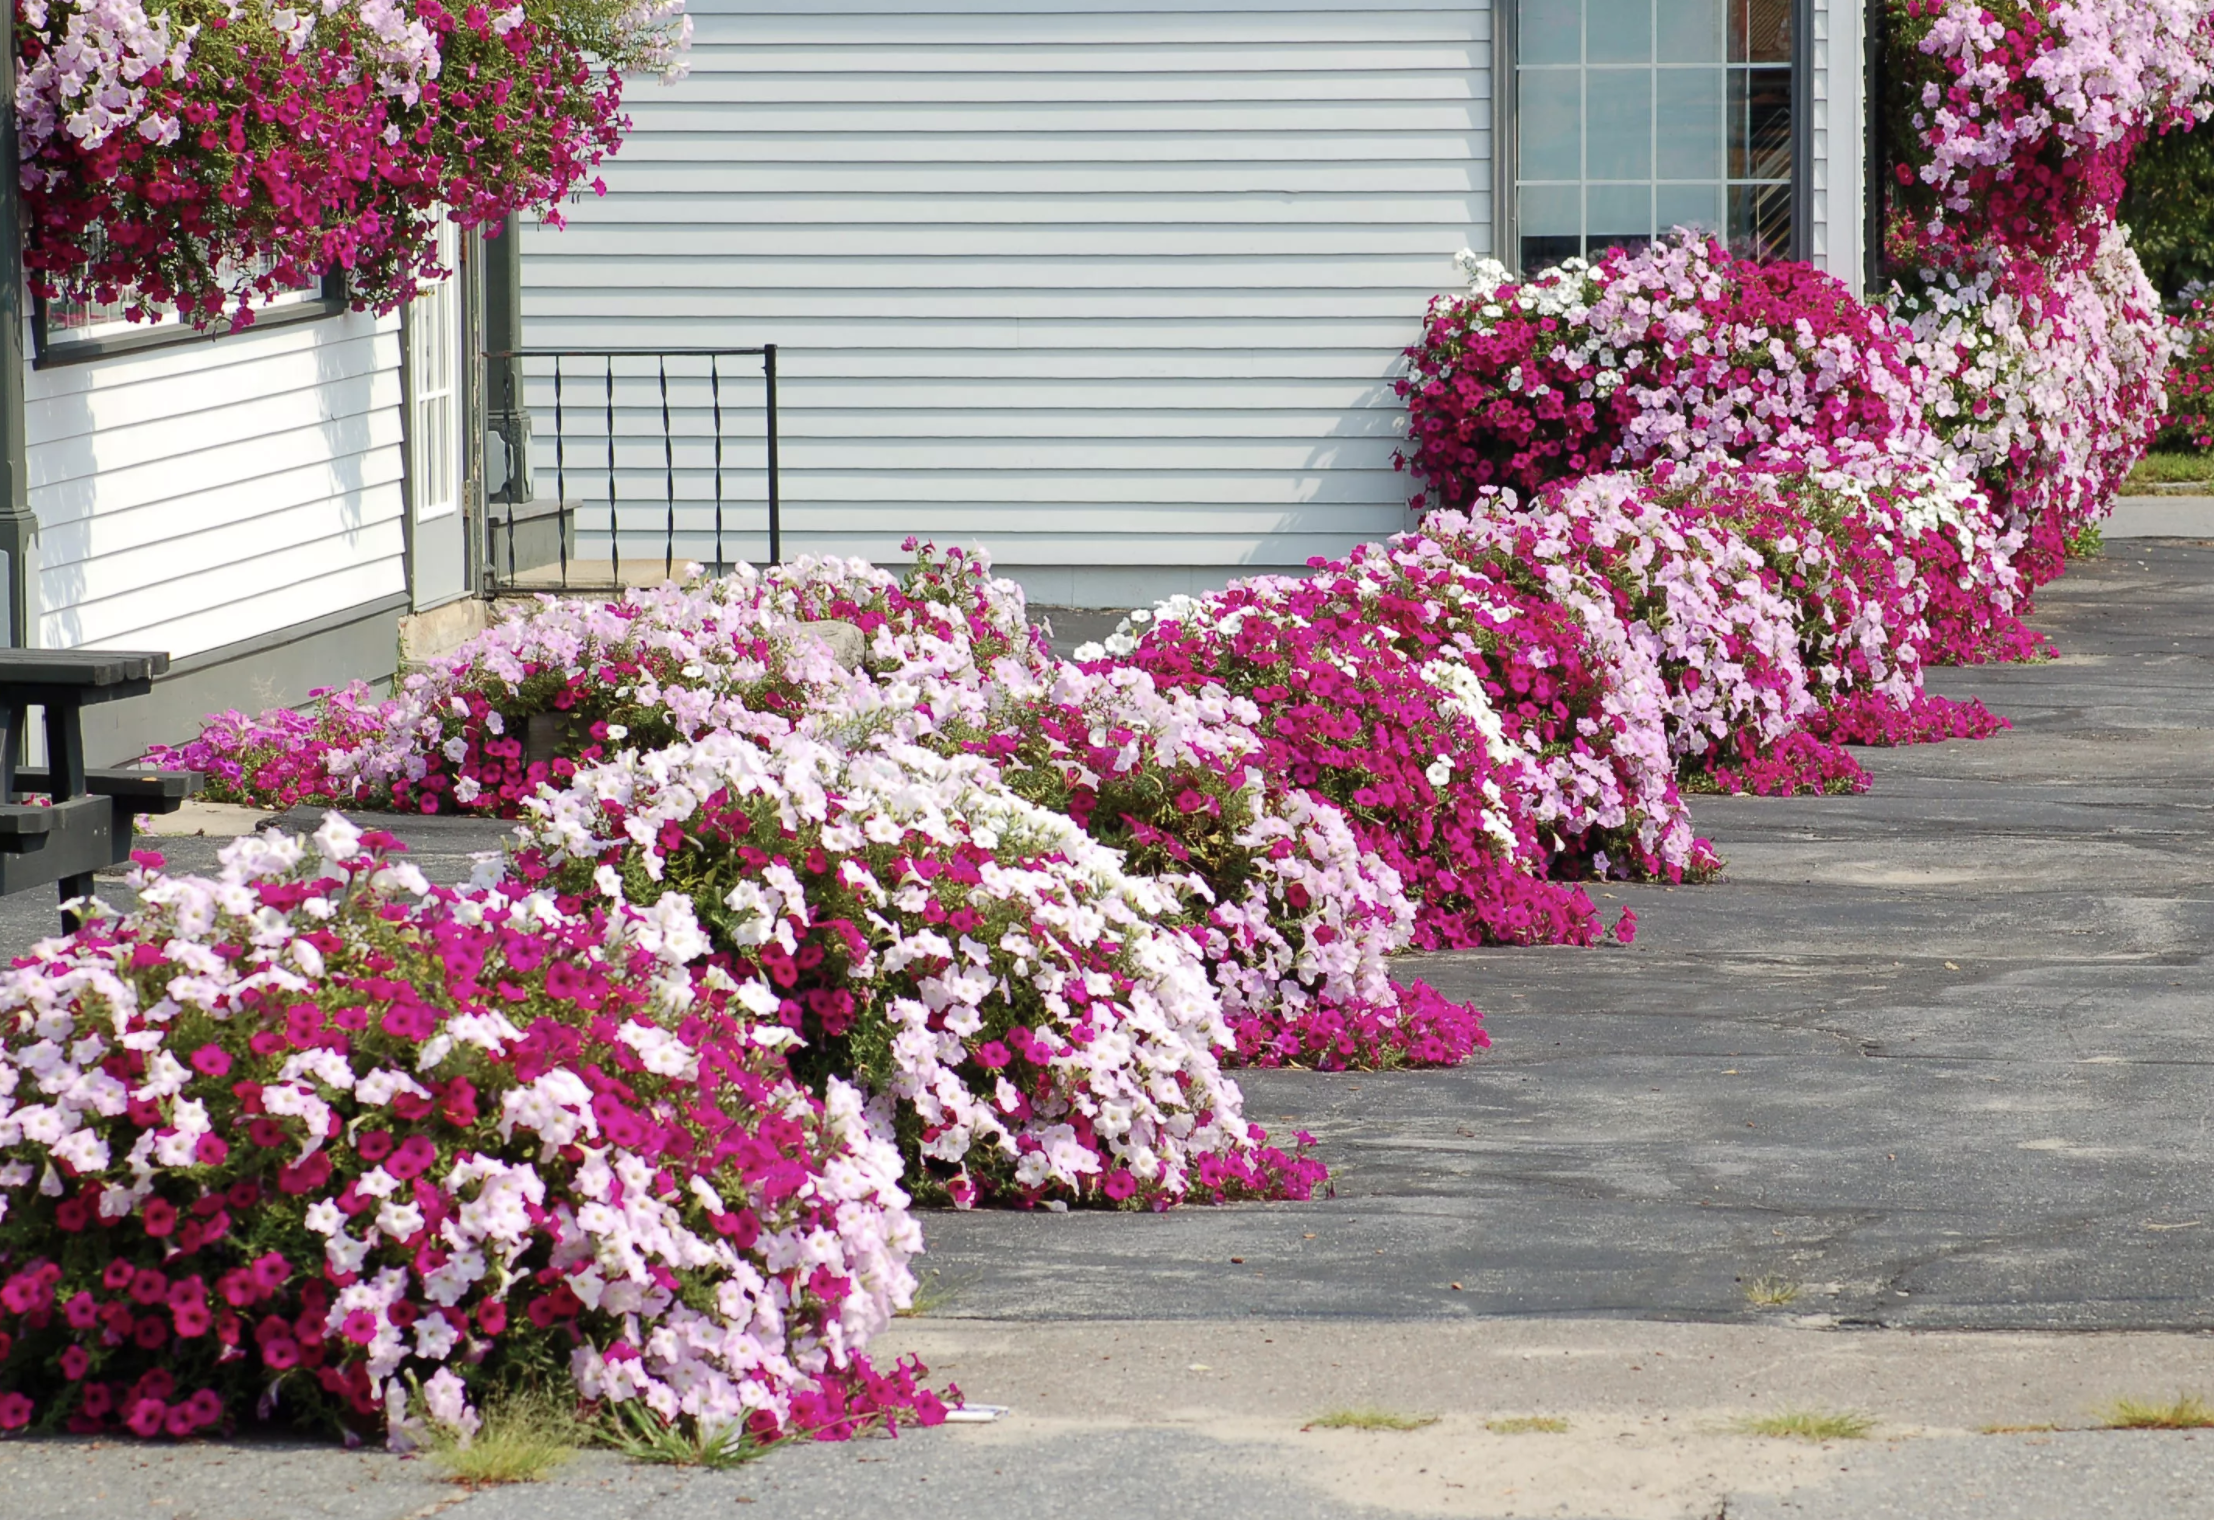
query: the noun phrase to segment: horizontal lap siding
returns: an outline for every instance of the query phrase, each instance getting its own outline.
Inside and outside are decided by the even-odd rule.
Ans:
[[[31,501],[40,521],[41,642],[48,647],[147,647],[182,657],[254,638],[404,590],[400,348],[397,321],[352,314],[203,343],[34,372],[28,401]]]
[[[1148,10],[1026,4],[822,6],[697,2],[691,78],[672,87],[634,84],[627,103],[637,128],[606,172],[609,194],[566,208],[568,227],[525,232],[526,341],[534,346],[779,344],[785,527],[790,548],[894,558],[908,533],[982,543],[1042,589],[1154,567],[1287,566],[1403,525],[1408,481],[1391,470],[1402,410],[1390,387],[1429,298],[1454,283],[1453,253],[1489,245],[1491,20],[1485,4],[1306,5],[1213,3]],[[698,444],[661,456],[655,382],[627,373],[615,386],[620,435],[617,463],[627,557],[674,473],[681,553],[712,527],[713,463]],[[738,360],[724,372],[726,521],[737,553],[762,552],[758,374]],[[573,448],[567,499],[605,503],[605,457]],[[603,383],[595,374],[566,394],[587,434],[605,428]],[[548,383],[533,384],[542,494],[553,495]],[[679,431],[703,427],[704,384],[671,380]],[[579,529],[604,534],[605,510],[586,507]]]

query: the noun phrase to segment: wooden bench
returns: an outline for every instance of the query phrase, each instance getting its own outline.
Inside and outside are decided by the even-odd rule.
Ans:
[[[57,882],[62,903],[92,894],[95,872],[129,860],[134,815],[172,813],[201,787],[198,773],[88,768],[84,762],[81,715],[84,706],[147,694],[169,664],[166,653],[125,651],[0,649],[0,896]],[[25,744],[29,711],[42,712],[50,766],[36,769],[17,763]],[[64,909],[63,931],[74,928],[76,915]],[[45,798],[44,804],[23,801],[28,794]]]

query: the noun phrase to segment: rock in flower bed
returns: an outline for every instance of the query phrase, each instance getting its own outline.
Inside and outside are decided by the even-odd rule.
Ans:
[[[45,943],[0,982],[0,1424],[180,1436],[283,1413],[361,1430],[473,1426],[473,1400],[504,1382],[565,1369],[585,1398],[711,1429],[739,1420],[758,1438],[943,1412],[912,1366],[872,1368],[862,1348],[914,1294],[910,1262],[921,1246],[893,1147],[866,1115],[864,1093],[834,1074],[812,1088],[793,1079],[769,982],[700,960],[706,940],[683,898],[640,909],[510,888],[434,889],[389,851],[394,842],[333,817],[311,842],[271,833],[234,842],[216,879],[142,874],[142,910]]]

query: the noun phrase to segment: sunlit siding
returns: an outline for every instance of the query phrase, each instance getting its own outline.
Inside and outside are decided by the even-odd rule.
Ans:
[[[202,343],[36,371],[29,377],[28,430],[31,503],[39,519],[40,643],[47,647],[123,647],[165,650],[178,659],[259,638],[404,591],[400,350],[397,320],[345,315]]]
[[[691,77],[675,86],[632,85],[627,104],[638,128],[605,171],[609,194],[567,207],[568,227],[525,232],[526,341],[537,346],[780,344],[786,548],[894,559],[908,533],[983,545],[1048,599],[1110,602],[1337,551],[1404,525],[1409,482],[1391,469],[1402,414],[1390,384],[1430,297],[1454,283],[1453,253],[1490,247],[1491,35],[1488,4],[1167,4],[1148,9],[1027,3],[813,5],[698,0]],[[726,496],[760,501],[759,452],[734,451]],[[552,493],[547,396],[536,394],[540,495]],[[763,552],[758,509],[730,513],[737,552]],[[703,508],[688,507],[681,552],[697,553]],[[727,387],[755,429],[753,381]],[[643,389],[623,389],[618,404],[651,404]]]

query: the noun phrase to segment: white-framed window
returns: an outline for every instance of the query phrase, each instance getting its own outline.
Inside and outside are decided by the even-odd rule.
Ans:
[[[1753,258],[1784,258],[1796,252],[1803,111],[1799,83],[1803,0],[1503,0],[1513,6],[1513,249],[1525,271],[1617,246],[1635,247],[1677,225],[1722,233],[1734,252]]]
[[[33,307],[34,364],[38,369],[89,361],[117,354],[220,338],[233,331],[224,319],[206,329],[196,328],[170,311],[159,323],[127,320],[125,303],[88,303],[40,300]],[[301,281],[297,286],[255,298],[250,304],[256,321],[244,331],[337,314],[347,308],[344,274],[335,272]],[[275,261],[259,260],[255,274],[270,272]]]
[[[451,274],[410,301],[406,316],[411,487],[415,520],[419,523],[445,517],[459,510],[461,495],[461,319],[459,277],[459,232],[443,209],[437,215],[438,261]]]

